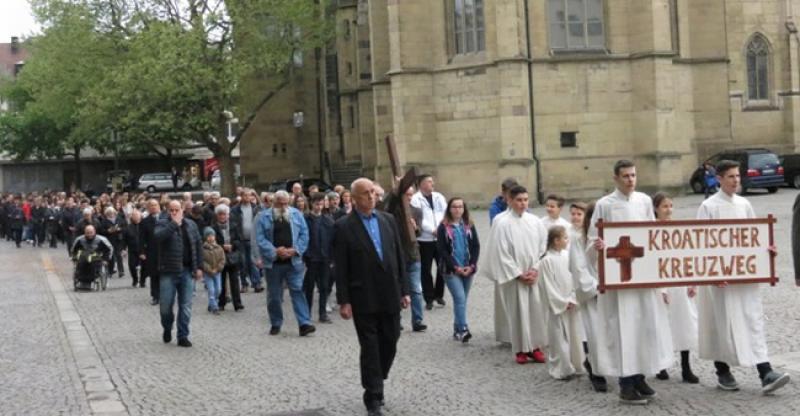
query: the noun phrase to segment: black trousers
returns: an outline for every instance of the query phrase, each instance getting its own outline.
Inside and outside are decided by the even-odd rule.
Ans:
[[[152,299],[159,300],[160,298],[160,279],[158,270],[158,266],[156,263],[155,256],[147,256],[142,267],[143,274],[140,277],[140,285],[145,283],[146,278],[150,278],[150,294]]]
[[[12,232],[13,240],[15,243],[17,248],[21,247],[22,235],[22,229],[12,229],[11,232]]]
[[[441,272],[437,266],[435,286],[431,272],[434,260],[438,258],[437,247],[436,242],[419,242],[421,261],[421,279],[424,299],[427,303],[431,302],[435,299],[443,299],[445,283]]]
[[[140,274],[138,268],[136,267],[143,266],[141,259],[136,255],[129,252],[127,261],[128,265],[128,268],[132,278],[132,283],[135,285],[144,285],[144,269],[141,273],[142,277],[140,282],[139,276]]]
[[[312,309],[315,285],[319,292],[319,318],[327,317],[326,306],[330,292],[329,286],[330,274],[330,262],[326,261],[308,261],[306,264],[307,268],[304,280],[303,287],[310,313]]]
[[[364,404],[369,408],[374,408],[383,397],[383,383],[388,377],[397,349],[397,344],[400,334],[400,312],[396,313],[354,314],[353,319],[360,346],[360,369],[362,386],[365,390],[363,396]]]
[[[32,227],[33,231],[33,237],[35,241],[34,244],[37,246],[41,247],[45,241],[46,229],[44,223],[34,223]]]
[[[221,274],[221,291],[219,297],[218,304],[220,309],[224,309],[227,302],[227,290],[226,279],[230,285],[231,299],[235,309],[239,309],[243,306],[241,300],[239,271],[237,266],[226,265]]]
[[[120,247],[121,249],[121,244],[112,242],[113,251],[113,255],[109,262],[109,275],[115,272],[118,272],[118,277],[123,277],[124,273],[123,262]]]

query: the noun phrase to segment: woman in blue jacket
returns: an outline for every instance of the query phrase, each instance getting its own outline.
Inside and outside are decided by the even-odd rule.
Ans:
[[[437,230],[437,240],[439,257],[438,266],[443,272],[446,284],[453,298],[454,317],[454,339],[466,343],[472,338],[468,328],[466,310],[467,298],[477,266],[480,247],[476,228],[470,219],[468,210],[463,199],[456,197],[449,200],[445,216]]]

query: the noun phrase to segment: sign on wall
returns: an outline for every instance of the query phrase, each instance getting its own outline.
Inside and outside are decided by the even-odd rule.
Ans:
[[[647,222],[597,222],[598,234],[605,243],[606,248],[598,260],[599,291],[632,288],[646,288],[721,284],[768,283],[775,285],[777,281],[774,258],[767,248],[774,245],[773,225],[776,221],[771,215],[767,218],[757,219],[701,220]]]

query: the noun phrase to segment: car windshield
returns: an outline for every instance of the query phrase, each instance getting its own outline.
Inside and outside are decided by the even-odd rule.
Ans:
[[[764,153],[760,154],[756,154],[750,155],[749,161],[750,163],[750,168],[757,169],[762,169],[769,166],[776,166],[780,164],[778,158],[775,154],[769,153]]]

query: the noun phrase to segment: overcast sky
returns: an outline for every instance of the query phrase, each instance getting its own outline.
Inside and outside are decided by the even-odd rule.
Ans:
[[[30,7],[27,0],[0,0],[0,43],[9,43],[12,36],[26,37],[37,30],[37,26],[31,14]]]

